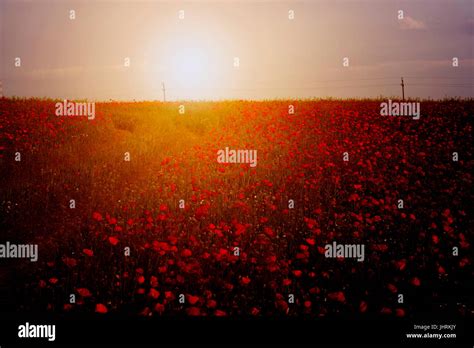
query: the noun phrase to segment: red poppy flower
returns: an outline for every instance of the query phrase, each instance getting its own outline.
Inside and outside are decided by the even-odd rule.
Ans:
[[[189,303],[192,305],[196,304],[199,300],[199,297],[198,296],[188,295],[187,298]]]
[[[78,294],[83,297],[91,297],[92,295],[88,289],[86,288],[78,288],[77,291]]]
[[[329,293],[328,296],[329,299],[335,301],[341,302],[345,302],[346,301],[345,297],[344,292],[340,291],[336,291],[338,292]]]
[[[101,214],[97,212],[95,212],[92,214],[92,218],[97,221],[102,221],[103,218]]]
[[[247,277],[242,277],[241,280],[241,284],[244,285],[248,285],[251,281],[251,279]]]
[[[200,309],[197,307],[191,307],[187,309],[187,314],[190,316],[200,316],[201,312],[200,314]]]
[[[77,263],[76,259],[69,257],[63,257],[63,262],[69,267],[74,267],[78,264]]]
[[[258,308],[254,307],[251,309],[251,315],[256,316],[260,313],[260,310]]]
[[[395,311],[395,315],[398,317],[403,317],[405,316],[405,312],[404,309],[398,308]]]
[[[401,271],[403,271],[405,269],[406,265],[406,261],[405,259],[401,259],[403,260],[396,261],[396,267]]]
[[[165,307],[163,304],[159,303],[157,303],[154,308],[154,312],[155,311],[160,314],[164,313]]]
[[[396,286],[390,283],[387,286],[387,287],[392,293],[396,293],[398,289],[397,288]]]
[[[149,292],[149,296],[154,299],[157,299],[159,297],[160,293],[160,292],[153,288],[151,288]]]
[[[157,287],[158,285],[158,278],[155,276],[151,276],[150,279],[150,286],[153,287]]]
[[[114,246],[118,244],[119,240],[115,237],[112,236],[108,238],[109,243],[113,245]]]
[[[294,270],[293,273],[295,277],[301,277],[302,273],[302,271],[300,270]]]
[[[108,312],[108,310],[106,306],[102,304],[98,303],[100,304],[96,304],[95,312],[98,313],[104,314]]]

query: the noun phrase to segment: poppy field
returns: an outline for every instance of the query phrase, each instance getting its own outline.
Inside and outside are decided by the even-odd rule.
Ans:
[[[99,316],[125,315],[130,316],[328,317],[339,316],[411,317],[422,312],[472,316],[473,267],[472,262],[473,141],[472,136],[474,105],[470,100],[421,101],[421,119],[380,116],[380,100],[308,100],[193,102],[96,102],[94,119],[55,116],[55,100],[0,98],[0,221],[2,241],[39,245],[38,261],[5,259],[0,270],[0,289],[5,308],[22,313],[62,313],[68,316],[89,313]],[[256,150],[258,160],[254,167],[246,163],[218,163],[217,152],[226,148]],[[334,242],[365,245],[364,260],[326,256],[325,246]]]

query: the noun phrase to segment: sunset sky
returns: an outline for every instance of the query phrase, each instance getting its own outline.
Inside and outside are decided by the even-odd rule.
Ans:
[[[473,96],[474,70],[474,0],[386,1],[382,0],[296,1],[24,1],[0,0],[1,69],[0,74],[4,95],[64,98],[87,98],[93,100],[162,100],[162,82],[165,82],[167,100],[190,99],[260,99],[281,98],[397,96],[401,94],[400,77],[405,77],[407,97]],[[452,67],[452,57],[459,57],[459,67]],[[349,67],[343,67],[343,57],[349,57]],[[397,19],[399,9],[404,11],[404,20]],[[15,67],[15,57],[21,58],[21,67]],[[294,11],[294,20],[288,19],[289,9]],[[70,20],[70,10],[75,10],[76,19]],[[129,68],[123,65],[128,56],[131,62]],[[179,19],[180,10],[184,10],[184,19]],[[236,56],[240,65],[234,66]]]

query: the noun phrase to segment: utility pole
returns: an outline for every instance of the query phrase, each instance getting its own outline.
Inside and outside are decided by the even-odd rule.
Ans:
[[[166,94],[165,85],[163,81],[162,83],[163,99],[164,102],[166,102]]]
[[[403,102],[405,98],[404,89],[404,85],[405,87],[404,83],[403,76],[401,79],[402,94],[402,98]]]

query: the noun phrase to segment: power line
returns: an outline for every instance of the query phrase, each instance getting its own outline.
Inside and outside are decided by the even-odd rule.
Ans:
[[[392,76],[390,77],[385,77],[363,78],[350,78],[342,79],[320,80],[313,80],[313,82],[319,83],[342,82],[362,81],[385,80],[399,80],[400,77]],[[467,76],[465,75],[461,77],[452,77],[446,76],[444,77],[440,76],[436,77],[416,76],[404,76],[405,79],[409,78],[410,79],[440,79],[469,80],[474,81],[474,76]]]
[[[412,86],[427,86],[444,87],[473,87],[474,85],[474,84],[435,84],[437,85],[431,84],[409,84]]]
[[[423,79],[454,79],[465,80],[469,79],[474,80],[474,77],[465,76],[459,77],[447,77],[449,76],[441,77],[431,77],[413,76],[406,76],[405,78]]]
[[[244,91],[251,90],[255,91],[264,90],[305,90],[324,89],[353,88],[381,87],[397,87],[401,84],[393,84],[369,84],[359,85],[355,84],[349,85],[325,86],[291,87],[293,86],[283,87],[250,87],[244,88],[222,87],[197,87],[169,88],[166,90],[172,91],[195,90],[216,90],[239,91]],[[415,86],[443,87],[474,87],[474,84],[408,84],[404,83],[404,85]]]

